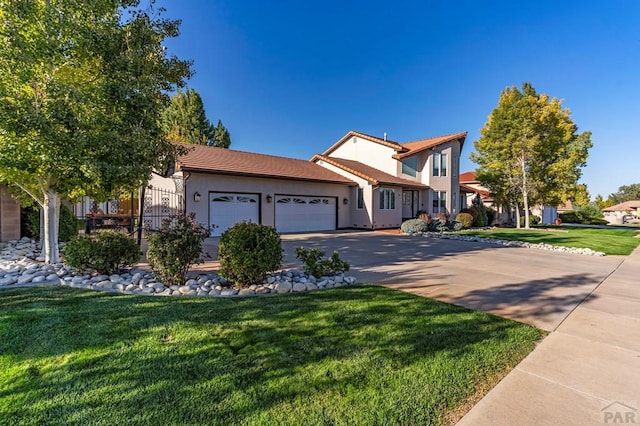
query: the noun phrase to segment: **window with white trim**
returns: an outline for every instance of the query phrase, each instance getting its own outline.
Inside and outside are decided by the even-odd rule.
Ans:
[[[360,210],[363,209],[364,209],[364,188],[360,187],[358,187],[357,190],[357,201],[356,208]]]
[[[380,197],[380,210],[395,210],[395,189],[379,189]]]
[[[432,213],[446,213],[447,211],[446,207],[447,195],[446,191],[433,191]]]
[[[433,176],[443,176],[441,177],[447,176],[447,154],[441,153],[434,153],[432,156],[433,167],[432,168]]]

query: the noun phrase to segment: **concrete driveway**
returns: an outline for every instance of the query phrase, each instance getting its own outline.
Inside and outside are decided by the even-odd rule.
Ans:
[[[370,282],[455,304],[524,322],[546,330],[555,330],[575,307],[592,293],[595,288],[621,264],[623,258],[616,256],[596,257],[522,248],[494,246],[478,243],[367,231],[283,235],[284,267],[302,267],[295,257],[295,247],[320,248],[328,254],[337,249],[342,257],[352,265],[351,273],[361,282]],[[217,239],[208,239],[204,249],[215,258]]]

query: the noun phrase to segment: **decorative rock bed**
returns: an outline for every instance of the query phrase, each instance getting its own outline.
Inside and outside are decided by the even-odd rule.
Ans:
[[[446,233],[427,232],[422,234],[424,237],[467,241],[498,245],[509,247],[522,247],[543,250],[585,255],[596,256],[605,256],[605,253],[592,250],[588,248],[575,248],[560,246],[556,246],[544,243],[532,243],[517,241],[504,240],[488,238],[473,236],[461,235]]]
[[[0,243],[0,288],[35,285],[57,285],[130,294],[169,296],[201,296],[224,297],[246,296],[300,292],[338,287],[356,284],[356,277],[340,274],[330,277],[316,278],[296,269],[283,270],[275,273],[266,275],[262,283],[241,288],[230,287],[224,279],[214,274],[201,274],[194,278],[187,280],[183,286],[176,285],[168,286],[156,280],[154,273],[135,267],[121,274],[107,275],[79,271],[63,263],[53,264],[44,264],[40,254],[39,245],[35,241],[24,238],[18,241],[11,241],[7,243]]]

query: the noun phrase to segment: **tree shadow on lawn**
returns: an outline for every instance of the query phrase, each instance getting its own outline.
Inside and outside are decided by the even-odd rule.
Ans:
[[[466,370],[473,365],[509,362],[486,359],[485,347],[508,343],[497,356],[510,358],[517,345],[513,339],[525,326],[485,314],[382,288],[363,286],[273,297],[234,299],[166,298],[124,296],[63,288],[17,289],[0,292],[3,325],[0,331],[0,353],[27,367],[18,370],[0,393],[0,400],[16,396],[24,402],[12,413],[37,422],[50,418],[82,423],[116,414],[116,418],[152,422],[240,422],[263,415],[273,416],[278,407],[304,405],[308,398],[311,411],[335,405],[350,404],[349,398],[376,404],[398,404],[397,400],[385,397],[384,377],[419,365],[420,376],[445,360],[463,371],[429,372],[447,376],[448,386],[473,395]],[[405,395],[406,400],[419,397],[428,412],[449,402],[437,389],[433,394]],[[373,388],[376,392],[353,397],[359,388]],[[528,327],[532,343],[541,333]],[[61,362],[57,368],[42,368],[54,360]]]

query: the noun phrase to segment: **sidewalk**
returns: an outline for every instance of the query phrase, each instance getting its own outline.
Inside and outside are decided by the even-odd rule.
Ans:
[[[539,346],[462,418],[458,425],[573,425],[640,424],[640,246],[580,304]]]

